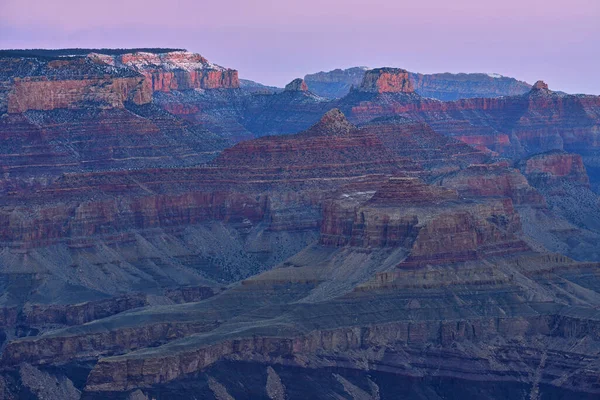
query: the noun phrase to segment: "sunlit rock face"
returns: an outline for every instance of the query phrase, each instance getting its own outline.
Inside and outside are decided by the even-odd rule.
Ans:
[[[185,51],[176,51],[165,53],[152,53],[140,52],[110,56],[99,54],[92,54],[88,57],[100,60],[110,65],[118,67],[125,67],[144,75],[146,79],[146,84],[153,91],[169,92],[175,90],[234,88],[239,88],[238,71],[224,68],[210,62],[199,54]]]
[[[152,91],[144,86],[144,77],[131,70],[122,70],[86,58],[50,59],[2,57],[0,61],[0,78],[4,91],[7,113],[20,113],[30,110],[79,109],[94,107],[103,108],[124,108],[124,104],[129,101],[139,105],[149,103],[152,99]]]
[[[389,93],[414,93],[414,87],[409,77],[409,73],[405,70],[397,68],[380,68],[366,71],[362,82],[358,89],[358,90],[366,92]]]
[[[196,54],[174,49],[96,50],[50,57],[17,57],[0,68],[0,334],[0,398],[89,399],[384,398],[491,398],[597,398],[600,346],[599,319],[600,204],[593,188],[598,98],[554,93],[541,83],[517,96],[444,102],[418,95],[416,82],[405,70],[386,68],[368,71],[344,99],[328,100],[312,92],[302,79],[293,80],[285,89],[251,91],[236,87],[233,71],[218,67]],[[51,86],[17,86],[29,81]]]

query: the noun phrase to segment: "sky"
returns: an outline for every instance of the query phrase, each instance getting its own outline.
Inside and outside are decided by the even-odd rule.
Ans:
[[[0,48],[131,47],[177,47],[200,53],[214,63],[238,70],[240,77],[271,85],[283,86],[294,78],[318,71],[355,66],[393,66],[424,73],[443,72],[477,72],[498,73],[534,83],[538,79],[546,80],[551,89],[575,93],[600,94],[600,0],[331,0],[93,0],[0,0]]]

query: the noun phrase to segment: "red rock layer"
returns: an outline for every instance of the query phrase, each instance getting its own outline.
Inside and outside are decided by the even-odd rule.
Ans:
[[[490,159],[489,152],[481,151],[467,145],[461,141],[436,133],[428,124],[400,117],[384,117],[373,121],[361,128],[367,131],[373,133],[389,148],[402,158],[408,158],[421,165],[428,175],[435,176],[463,168],[473,163],[484,163]]]
[[[145,85],[152,91],[168,92],[172,91],[198,89],[239,88],[238,71],[220,67],[210,63],[199,54],[181,51],[166,53],[134,53],[119,55],[114,57],[96,54],[92,55],[111,65],[124,66],[142,74],[146,77]]]
[[[58,109],[30,114],[10,114],[0,119],[0,156],[2,163],[0,170],[5,174],[0,186],[0,191],[11,190],[11,178],[38,179],[46,180],[61,173],[85,170],[99,171],[118,168],[155,167],[161,165],[183,166],[200,163],[215,158],[215,152],[226,146],[225,142],[213,134],[180,120],[150,104],[146,104],[134,109],[128,104],[128,109],[116,108],[99,110],[93,107],[81,109]]]
[[[518,156],[556,149],[562,149],[584,155],[600,151],[600,143],[598,136],[600,125],[600,96],[568,95],[552,92],[542,87],[521,96],[494,98],[465,99],[453,102],[443,102],[422,98],[414,94],[385,93],[372,96],[365,96],[353,91],[343,100],[341,108],[349,117],[352,122],[366,122],[374,118],[385,116],[402,115],[421,121],[429,123],[436,132],[455,137],[465,142],[509,156]]]
[[[384,247],[393,246],[405,247],[409,253],[401,267],[412,267],[430,264],[448,264],[486,257],[528,251],[528,247],[515,236],[521,229],[520,219],[510,199],[489,200],[473,202],[459,202],[456,191],[427,185],[414,178],[394,178],[382,185],[371,185],[375,190],[341,194],[340,199],[326,203],[321,231],[321,243],[330,246]]]
[[[589,178],[580,155],[557,151],[545,153],[536,155],[529,158],[524,161],[524,166],[523,173],[531,179],[543,180],[549,183],[554,181],[565,180],[572,182],[581,184],[585,186],[589,186]]]
[[[489,164],[485,165],[472,165],[467,168],[445,176],[439,180],[439,184],[445,187],[457,190],[462,196],[473,197],[506,197],[512,199],[515,204],[527,204],[539,206],[544,206],[545,202],[543,197],[537,190],[530,186],[526,178],[516,169],[508,167],[502,164]]]
[[[396,68],[380,68],[366,71],[362,82],[358,90],[365,92],[388,93],[413,93],[414,91],[413,83],[409,77],[408,71]]]
[[[9,59],[0,60],[0,77],[7,88],[6,95],[6,105],[8,113],[20,113],[30,110],[50,110],[64,108],[123,108],[125,102],[129,101],[138,104],[146,104],[152,100],[152,91],[145,87],[143,76],[132,71],[126,71],[117,70],[104,64],[83,58],[59,60],[31,59]]]
[[[286,85],[285,90],[288,91],[308,91],[308,87],[306,83],[303,79],[299,78],[298,78]]]
[[[8,113],[20,113],[30,110],[50,110],[62,108],[85,108],[93,104],[105,108],[124,108],[125,101],[131,101],[137,104],[145,104],[150,102],[152,98],[152,93],[144,88],[142,77],[111,78],[102,79],[64,80],[46,80],[42,78],[31,78],[15,81],[11,92],[8,97]]]
[[[358,129],[350,124],[339,110],[335,109],[325,114],[322,120],[306,131],[295,135],[266,137],[241,143],[225,151],[214,162],[218,165],[242,165],[255,171],[280,169],[272,178],[277,180],[294,178],[328,179],[373,174],[394,174],[402,171],[418,173],[420,169],[408,159],[401,158],[385,147],[375,134]]]

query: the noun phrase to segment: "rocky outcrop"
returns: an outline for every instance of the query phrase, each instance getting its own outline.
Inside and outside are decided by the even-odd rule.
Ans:
[[[113,54],[109,49],[108,54],[94,53],[63,57],[59,56],[51,57],[35,56],[16,58],[10,55],[0,56],[0,106],[4,106],[9,113],[21,113],[29,110],[80,109],[93,107],[108,108],[123,108],[125,103],[146,104],[152,101],[153,92],[165,92],[198,89],[220,89],[239,88],[238,71],[224,68],[210,62],[198,54],[185,51],[155,52],[138,52]]]
[[[285,91],[308,91],[308,87],[306,83],[303,79],[299,78],[297,78],[285,86]]]
[[[199,54],[185,51],[176,51],[165,53],[155,53],[139,52],[112,56],[100,54],[90,54],[90,58],[102,61],[113,66],[130,69],[141,74],[146,78],[145,85],[153,91],[169,92],[175,90],[235,88],[240,88],[237,70],[226,69],[210,62]]]
[[[539,80],[532,86],[532,90],[549,90],[549,88],[547,84],[544,81],[540,80]]]
[[[368,96],[364,93],[352,92],[339,102],[340,109],[346,113],[350,121],[356,123],[363,123],[378,117],[401,115],[419,121],[426,122],[437,132],[460,140],[477,147],[483,151],[487,149],[508,157],[519,158],[523,156],[557,149],[578,153],[588,160],[589,166],[597,165],[597,155],[600,150],[596,138],[600,128],[600,121],[597,116],[600,108],[600,96],[568,95],[547,90],[542,84],[540,89],[534,89],[524,95],[510,97],[466,99],[453,102],[442,102],[406,93],[382,93]]]
[[[255,173],[271,174],[273,180],[311,179],[318,183],[323,177],[325,182],[332,177],[341,178],[357,177],[366,174],[392,174],[402,170],[415,171],[419,169],[409,160],[401,159],[395,155],[372,133],[358,129],[348,121],[342,112],[334,108],[322,116],[321,120],[307,130],[295,135],[271,136],[241,143],[225,151],[215,162],[219,165],[243,165]]]
[[[438,359],[437,370],[444,369],[444,373],[462,377],[479,375],[470,368],[458,369],[450,361],[479,365],[485,365],[487,374],[505,378],[505,367],[516,363],[523,373],[546,359],[540,351],[530,350],[527,355],[533,359],[528,362],[507,345],[495,345],[483,354],[495,354],[494,359],[501,363],[484,363],[485,357],[464,358],[446,347],[453,343],[481,344],[500,335],[509,338],[534,336],[536,332],[562,339],[572,336],[566,329],[574,325],[585,327],[585,322],[575,319],[565,318],[526,317],[513,320],[489,318],[464,321],[459,323],[447,322],[408,322],[377,325],[361,328],[355,327],[326,331],[317,331],[291,338],[264,337],[260,338],[231,340],[192,351],[185,351],[159,358],[115,358],[101,361],[91,374],[86,387],[87,391],[112,392],[125,391],[139,387],[146,388],[167,383],[205,369],[214,363],[234,353],[238,359],[253,360],[275,364],[284,364],[311,368],[310,364],[323,366],[328,363],[314,356],[320,353],[324,359],[327,354],[354,352],[365,356],[372,370],[402,370],[401,362],[416,363],[423,343],[435,343],[437,349],[425,350],[429,360]],[[597,393],[597,389],[593,387],[594,374],[582,371],[576,379],[571,379],[560,386],[576,389],[577,382],[584,382],[589,393]],[[551,355],[553,368],[543,380],[547,385],[564,369],[569,369],[568,363],[558,361],[569,352]],[[369,348],[384,348],[387,361],[379,360],[375,355],[367,356]],[[394,346],[410,353],[407,358],[392,355]],[[583,357],[579,362],[580,366],[593,364],[591,357]],[[593,324],[586,329],[595,337],[598,329],[597,324]],[[426,361],[421,367],[424,373],[435,368]],[[338,361],[329,365],[348,365],[352,363],[338,357]],[[304,364],[301,360],[307,356],[317,362]],[[559,328],[557,333],[549,333],[555,327]]]
[[[543,183],[550,185],[558,181],[567,181],[571,183],[580,184],[589,188],[589,179],[581,155],[569,153],[562,151],[552,151],[546,153],[538,154],[528,158],[521,163],[521,169],[526,176],[538,184]]]
[[[467,167],[471,164],[480,164],[490,161],[492,154],[488,151],[483,151],[474,148],[459,140],[436,133],[428,124],[404,117],[385,117],[375,119],[364,125],[361,128],[374,134],[390,149],[402,158],[409,159],[421,165],[425,173],[433,177]]]
[[[414,178],[392,178],[382,186],[374,185],[373,190],[342,194],[339,199],[327,204],[324,210],[324,218],[321,230],[321,243],[330,246],[343,246],[347,245],[368,248],[401,246],[408,249],[408,257],[401,265],[405,267],[454,263],[497,255],[523,252],[529,249],[517,236],[521,229],[520,220],[510,199],[461,204],[456,191],[425,184]]]
[[[409,73],[405,70],[397,68],[377,68],[379,69],[367,70],[361,84],[358,88],[358,90],[363,92],[386,93],[414,93],[414,87],[412,82],[409,78]]]

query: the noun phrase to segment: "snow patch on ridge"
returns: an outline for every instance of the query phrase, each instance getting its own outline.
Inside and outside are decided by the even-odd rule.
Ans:
[[[173,51],[175,52],[160,53],[139,52],[115,56],[92,53],[87,57],[93,57],[99,59],[109,65],[125,68],[131,68],[138,72],[142,72],[154,69],[158,67],[166,71],[182,70],[190,72],[209,69],[212,70],[225,71],[226,68],[210,62],[199,54],[186,51]]]

